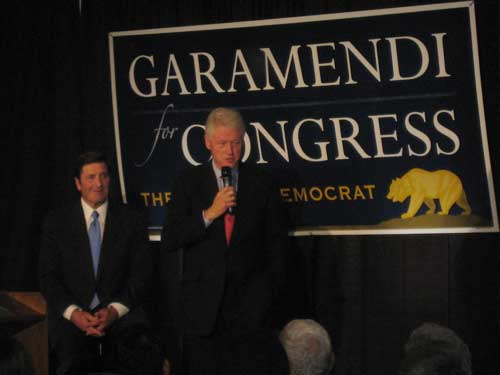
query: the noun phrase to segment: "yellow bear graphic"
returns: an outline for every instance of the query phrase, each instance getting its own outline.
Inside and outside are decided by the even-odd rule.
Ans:
[[[451,171],[445,170],[429,171],[417,168],[413,168],[401,177],[392,180],[387,198],[392,200],[392,202],[404,202],[409,195],[410,201],[407,212],[401,215],[402,219],[414,217],[424,202],[428,209],[427,214],[434,214],[436,207],[434,200],[438,198],[441,210],[438,215],[448,215],[448,212],[455,203],[464,210],[461,215],[469,215],[471,212],[471,208],[467,200],[466,195],[459,177]]]

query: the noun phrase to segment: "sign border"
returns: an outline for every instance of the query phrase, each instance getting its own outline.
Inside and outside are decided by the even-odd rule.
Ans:
[[[377,9],[316,15],[235,22],[161,28],[145,29],[110,32],[108,36],[110,56],[110,66],[113,113],[117,161],[119,174],[120,185],[123,202],[127,204],[127,197],[120,139],[118,108],[118,99],[116,93],[116,83],[114,49],[114,38],[131,36],[165,34],[171,33],[258,27],[262,26],[279,25],[368,17],[373,17],[400,14],[451,9],[468,8],[474,74],[480,128],[486,177],[488,187],[492,220],[492,226],[488,227],[419,228],[403,229],[299,229],[288,232],[292,236],[331,235],[380,235],[407,234],[433,234],[456,233],[499,232],[499,227],[496,201],[487,134],[481,81],[474,1],[460,1],[444,3]],[[157,227],[150,231],[150,239],[154,241],[160,241]]]

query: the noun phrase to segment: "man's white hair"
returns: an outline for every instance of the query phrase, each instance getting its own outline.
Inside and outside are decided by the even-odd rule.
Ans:
[[[324,375],[329,374],[333,366],[334,358],[330,338],[327,332],[320,324],[313,320],[309,319],[297,319],[289,322],[282,330],[279,337],[284,348],[288,358],[291,375]]]
[[[209,114],[206,121],[205,134],[208,138],[212,135],[216,127],[221,126],[237,129],[243,134],[245,133],[245,124],[240,113],[233,109],[223,107],[219,107],[212,110]]]

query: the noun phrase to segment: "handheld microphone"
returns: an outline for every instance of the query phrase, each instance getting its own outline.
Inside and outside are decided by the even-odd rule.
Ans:
[[[232,181],[232,173],[231,168],[226,166],[221,168],[221,174],[223,185],[223,187],[232,186],[233,186]],[[228,213],[233,214],[234,214],[233,206],[228,208]]]

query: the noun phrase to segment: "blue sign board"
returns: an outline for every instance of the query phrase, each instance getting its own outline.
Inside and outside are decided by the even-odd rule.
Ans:
[[[210,161],[210,156],[204,145],[204,122],[211,109],[222,106],[238,109],[247,123],[243,160],[270,170],[276,178],[280,196],[290,213],[293,235],[485,232],[499,231],[483,107],[473,2],[461,2],[302,17],[157,29],[111,32],[109,42],[116,144],[123,201],[144,206],[148,209],[152,236],[160,231],[169,204],[174,176],[182,169]]]

